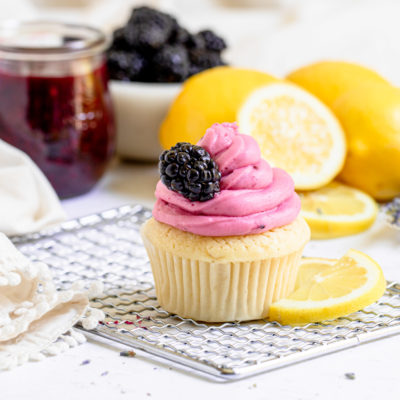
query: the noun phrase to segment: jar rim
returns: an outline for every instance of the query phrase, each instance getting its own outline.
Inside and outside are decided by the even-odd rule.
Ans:
[[[7,20],[0,23],[0,57],[10,59],[36,59],[40,56],[40,61],[47,59],[55,59],[76,58],[98,53],[102,51],[106,48],[108,43],[106,35],[100,30],[94,27],[88,25],[44,20],[23,21],[19,20]]]

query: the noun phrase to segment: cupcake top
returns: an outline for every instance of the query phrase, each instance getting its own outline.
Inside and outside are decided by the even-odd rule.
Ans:
[[[157,200],[153,210],[153,215],[156,220],[181,230],[203,236],[230,236],[254,234],[260,233],[289,224],[295,220],[300,210],[300,200],[294,190],[294,183],[291,177],[284,171],[278,168],[273,168],[263,159],[257,142],[250,136],[239,133],[237,125],[233,123],[213,124],[197,144],[206,151],[201,156],[201,162],[210,168],[210,182],[199,184],[203,175],[207,178],[208,172],[203,172],[199,178],[194,177],[193,187],[202,187],[205,193],[203,197],[196,197],[203,201],[194,201],[185,197],[177,191],[171,190],[162,182],[158,182],[155,193]]]

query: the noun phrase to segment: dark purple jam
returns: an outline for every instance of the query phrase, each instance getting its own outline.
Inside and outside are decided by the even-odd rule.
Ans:
[[[103,64],[98,68],[84,75],[54,77],[32,76],[17,76],[0,71],[0,138],[27,153],[45,174],[60,197],[65,198],[82,194],[89,191],[102,176],[114,152],[114,125],[110,98],[107,86],[106,66]]]

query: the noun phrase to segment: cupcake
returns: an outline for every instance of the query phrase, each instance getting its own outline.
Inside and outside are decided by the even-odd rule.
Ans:
[[[156,187],[156,201],[153,211],[153,217],[142,226],[141,233],[153,271],[158,302],[165,310],[183,317],[206,322],[219,322],[267,318],[270,304],[288,295],[294,289],[301,253],[310,236],[310,231],[305,221],[299,216],[300,200],[294,190],[294,183],[290,176],[281,169],[272,167],[262,158],[258,144],[252,137],[239,133],[236,123],[213,124],[196,146],[185,143],[179,143],[160,157],[161,178]]]

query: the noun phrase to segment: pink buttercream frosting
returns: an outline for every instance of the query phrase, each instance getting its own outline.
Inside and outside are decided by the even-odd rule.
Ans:
[[[176,192],[170,190],[159,180],[155,193],[157,200],[153,210],[153,215],[155,219],[181,230],[204,236],[226,236],[243,235],[260,233],[289,224],[296,218],[300,210],[300,200],[294,190],[294,184],[292,179],[283,169],[273,168],[263,159],[257,142],[250,136],[239,133],[237,125],[231,123],[213,124],[197,144],[208,151],[217,164],[222,175],[220,184],[221,190],[213,199],[203,202],[192,202]]]

